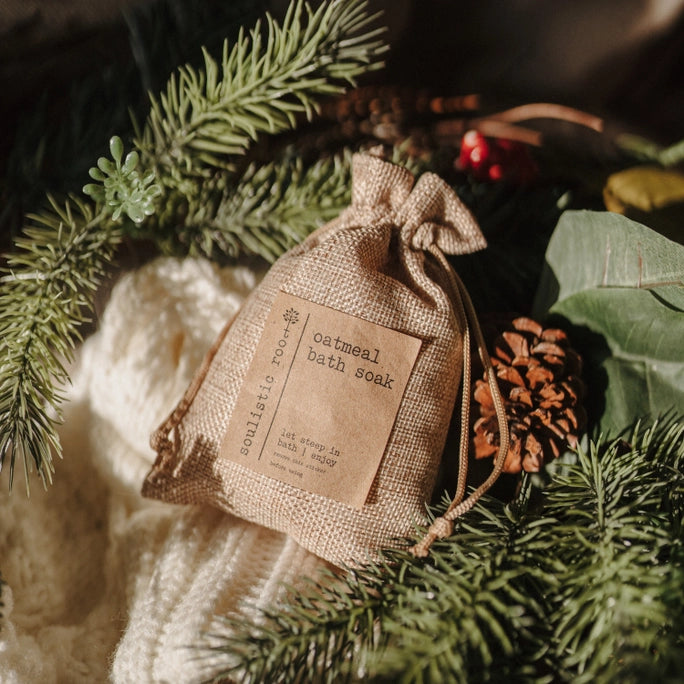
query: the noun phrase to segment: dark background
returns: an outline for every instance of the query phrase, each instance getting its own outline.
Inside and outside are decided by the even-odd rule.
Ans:
[[[111,134],[130,135],[130,109],[143,119],[146,111],[145,91],[158,92],[177,64],[199,61],[201,44],[216,52],[225,37],[233,37],[240,24],[250,27],[267,9],[280,18],[288,2],[283,0],[0,0],[0,233],[4,241],[21,226],[23,214],[35,208],[48,190],[57,193],[77,189],[87,180],[87,170],[104,151]],[[584,109],[666,145],[684,137],[684,86],[680,72],[684,57],[684,0],[575,0],[569,4],[548,0],[464,0],[372,0],[371,6],[387,10],[384,18],[392,48],[384,71],[373,74],[366,81],[426,88],[437,94],[478,93],[492,107],[535,101],[553,101]]]

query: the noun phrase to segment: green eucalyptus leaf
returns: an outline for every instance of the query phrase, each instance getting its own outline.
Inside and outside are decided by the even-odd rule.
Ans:
[[[584,358],[587,389],[587,406],[591,419],[606,433],[615,433],[640,416],[654,417],[675,409],[680,412],[684,406],[684,247],[625,217],[608,212],[576,211],[563,214],[549,243],[544,268],[535,300],[533,315],[539,318],[550,317],[569,331],[574,345]]]

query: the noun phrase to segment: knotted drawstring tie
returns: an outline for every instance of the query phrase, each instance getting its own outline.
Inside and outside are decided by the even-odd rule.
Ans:
[[[494,369],[491,362],[472,301],[463,283],[452,267],[439,245],[439,231],[431,230],[429,238],[425,232],[421,235],[416,234],[413,243],[415,247],[421,248],[432,254],[445,271],[452,291],[452,299],[456,314],[461,323],[464,361],[463,366],[460,439],[459,452],[459,470],[456,492],[449,506],[443,515],[436,518],[420,541],[410,548],[410,552],[416,557],[426,557],[433,542],[450,536],[453,532],[454,520],[470,510],[495,482],[501,474],[509,446],[509,430],[503,401]],[[470,406],[471,396],[471,344],[469,321],[472,326],[480,358],[483,364],[491,393],[499,426],[499,447],[492,472],[486,480],[464,500],[468,467]]]

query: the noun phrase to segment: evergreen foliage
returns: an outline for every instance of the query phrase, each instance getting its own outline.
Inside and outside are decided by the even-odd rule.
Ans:
[[[271,263],[318,227],[337,216],[342,209],[348,206],[351,198],[351,150],[345,148],[337,155],[318,159],[311,163],[304,161],[293,149],[287,149],[271,162],[262,165],[250,163],[235,184],[227,186],[221,181],[199,183],[197,195],[183,195],[181,209],[173,202],[167,204],[145,223],[140,234],[154,240],[163,254],[203,256],[217,260],[259,257]],[[398,148],[393,148],[392,160],[414,170],[417,165]],[[180,210],[184,221],[172,230],[163,228],[177,220],[174,216]]]
[[[267,0],[233,0],[226,2],[211,0],[152,0],[144,3],[127,3],[123,11],[123,22],[109,49],[94,59],[78,78],[67,85],[61,81],[44,83],[40,97],[5,134],[9,147],[4,167],[0,163],[0,229],[4,250],[9,238],[20,230],[25,214],[40,210],[47,191],[56,197],[78,192],[94,159],[106,150],[108,140],[116,133],[127,141],[135,134],[131,118],[144,121],[149,108],[148,93],[157,93],[165,86],[170,73],[183,63],[201,67],[202,53],[197,46],[202,45],[212,54],[220,54],[225,39],[234,40],[241,26],[252,26],[265,11]],[[131,52],[124,50],[127,43]]]
[[[0,347],[2,354],[0,369],[0,468],[9,456],[9,483],[12,487],[16,457],[22,461],[28,493],[30,471],[34,467],[44,485],[52,481],[53,470],[52,451],[59,445],[56,427],[60,419],[59,406],[63,398],[58,387],[69,379],[65,365],[71,358],[73,349],[79,338],[78,327],[86,321],[93,296],[122,236],[120,227],[104,220],[103,212],[96,214],[89,204],[72,197],[63,206],[51,199],[51,211],[33,217],[34,223],[16,242],[17,251],[8,257],[8,267],[1,281],[3,287],[0,299]]]
[[[333,218],[349,203],[351,178],[350,157],[349,153],[334,157],[321,159],[309,165],[295,155],[282,157],[265,165],[250,164],[235,185],[226,188],[224,183],[208,181],[197,185],[197,195],[178,198],[183,204],[184,221],[173,231],[159,227],[174,221],[174,212],[179,208],[173,202],[165,207],[144,226],[144,234],[155,240],[162,253],[199,255],[215,259],[257,256],[272,262],[323,223]]]
[[[167,184],[180,183],[185,176],[209,176],[218,168],[232,169],[231,157],[245,153],[260,134],[275,134],[295,127],[297,114],[304,113],[309,119],[316,112],[318,98],[340,92],[366,71],[378,65],[377,56],[384,46],[378,38],[381,28],[362,33],[373,18],[365,12],[365,2],[326,2],[314,11],[302,1],[298,0],[290,5],[282,27],[267,14],[266,42],[259,23],[247,36],[242,30],[233,46],[225,41],[220,66],[205,50],[203,69],[198,70],[186,65],[170,78],[165,92],[151,100],[151,109],[145,129],[136,142],[144,157],[154,163],[158,177],[169,175]]]
[[[554,681],[639,682],[648,676],[658,681],[674,681],[684,662],[682,627],[684,601],[682,535],[684,488],[684,422],[669,419],[647,428],[637,425],[628,441],[599,439],[586,451],[578,450],[573,466],[558,465],[543,493],[533,489],[527,475],[517,499],[508,505],[492,499],[481,501],[459,524],[453,537],[434,543],[430,559],[423,561],[401,551],[387,551],[384,562],[320,581],[310,591],[293,592],[284,605],[250,626],[226,616],[218,620],[207,642],[207,655],[224,657],[226,665],[206,679],[215,683],[228,676],[250,682],[331,681],[445,682]]]
[[[551,529],[556,542],[556,552],[566,565],[558,577],[561,590],[555,601],[554,630],[554,650],[560,673],[570,682],[606,681],[639,682],[648,677],[660,682],[675,677],[684,664],[684,604],[682,524],[684,520],[684,423],[671,423],[648,428],[636,426],[628,443],[618,439],[606,449],[594,444],[588,453],[579,452],[577,464],[564,473],[558,473],[546,494],[546,510],[555,522]]]
[[[315,165],[309,173],[294,159],[283,167],[249,168],[244,177],[236,176],[234,162],[263,133],[273,134],[296,126],[298,114],[313,115],[319,98],[341,90],[363,73],[380,65],[379,57],[385,49],[376,30],[367,27],[376,18],[367,14],[367,0],[322,3],[314,12],[303,0],[294,0],[281,26],[269,16],[265,38],[259,25],[247,36],[242,32],[231,50],[226,40],[220,66],[205,50],[203,71],[187,65],[170,77],[165,93],[151,100],[151,111],[134,149],[124,156],[124,145],[117,136],[110,139],[111,160],[102,156],[90,171],[94,182],[83,188],[93,202],[73,197],[62,204],[50,199],[51,207],[33,217],[22,238],[17,238],[0,293],[0,468],[9,458],[11,487],[17,456],[23,461],[28,492],[30,471],[34,468],[45,485],[52,481],[52,452],[61,453],[57,433],[62,395],[57,387],[69,379],[64,363],[78,338],[78,328],[85,320],[105,267],[113,260],[117,243],[125,236],[150,238],[162,251],[172,245],[176,252],[235,257],[254,254],[272,261],[316,223],[312,210],[319,208],[318,224],[339,210],[349,175],[342,162]],[[253,195],[264,199],[267,189],[272,208],[283,202],[280,214],[264,227],[259,205],[239,202]],[[319,190],[333,190],[306,213],[300,206]],[[294,230],[287,211],[304,221]]]

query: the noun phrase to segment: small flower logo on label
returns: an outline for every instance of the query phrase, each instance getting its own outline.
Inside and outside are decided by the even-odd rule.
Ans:
[[[288,325],[288,329],[290,324],[296,324],[299,319],[299,312],[293,308],[289,308],[282,314],[285,321]]]

